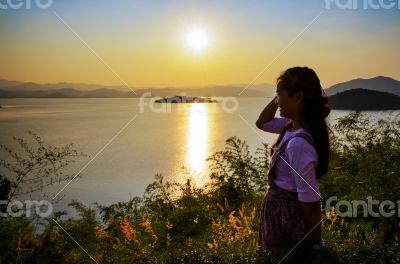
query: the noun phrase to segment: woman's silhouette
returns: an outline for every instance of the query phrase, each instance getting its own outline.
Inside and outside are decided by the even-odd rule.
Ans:
[[[262,203],[259,227],[259,249],[291,249],[298,246],[320,250],[325,246],[321,234],[321,208],[318,178],[327,173],[330,147],[328,128],[325,121],[330,111],[327,98],[323,94],[319,79],[314,70],[307,67],[294,67],[286,70],[277,78],[277,95],[265,108],[261,113],[256,123],[258,128],[268,132],[280,134],[276,142],[271,148],[270,153],[271,159],[267,179],[267,189]],[[274,117],[279,106],[281,117]]]

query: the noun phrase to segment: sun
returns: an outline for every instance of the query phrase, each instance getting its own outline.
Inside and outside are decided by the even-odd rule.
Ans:
[[[196,27],[191,29],[186,32],[185,39],[186,46],[192,51],[196,52],[200,52],[204,51],[209,47],[210,41],[210,35],[208,31],[204,28],[200,27]]]

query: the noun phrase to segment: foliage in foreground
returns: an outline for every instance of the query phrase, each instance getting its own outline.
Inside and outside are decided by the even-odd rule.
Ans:
[[[211,182],[206,188],[198,188],[189,181],[183,184],[165,181],[162,175],[157,174],[153,183],[148,186],[143,196],[108,206],[97,205],[90,209],[76,200],[69,204],[79,212],[79,218],[62,220],[60,212],[48,219],[43,233],[36,234],[29,221],[23,218],[2,218],[0,226],[2,261],[12,263],[225,263],[292,263],[297,261],[303,263],[400,263],[400,228],[399,217],[363,217],[362,213],[355,217],[341,217],[333,210],[323,216],[323,235],[329,247],[323,252],[260,252],[256,251],[259,206],[264,192],[268,153],[266,144],[253,155],[249,151],[246,143],[235,137],[227,138],[225,150],[215,153],[208,160],[212,169]],[[357,112],[338,120],[332,152],[330,172],[321,179],[321,191],[324,201],[334,194],[338,199],[365,200],[368,194],[375,199],[396,201],[400,193],[399,182],[396,178],[399,174],[400,123],[381,120],[374,124]]]

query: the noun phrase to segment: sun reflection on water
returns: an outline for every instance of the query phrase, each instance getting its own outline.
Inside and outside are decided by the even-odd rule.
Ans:
[[[198,186],[202,185],[206,182],[207,170],[207,164],[206,160],[208,153],[209,122],[208,105],[203,103],[192,103],[189,107],[187,134],[187,159],[186,163],[189,170],[192,181]]]

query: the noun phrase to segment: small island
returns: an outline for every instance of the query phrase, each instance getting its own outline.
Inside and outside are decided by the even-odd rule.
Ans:
[[[157,103],[214,103],[219,102],[216,100],[211,98],[211,97],[191,96],[174,96],[170,97],[165,97],[154,101]]]

